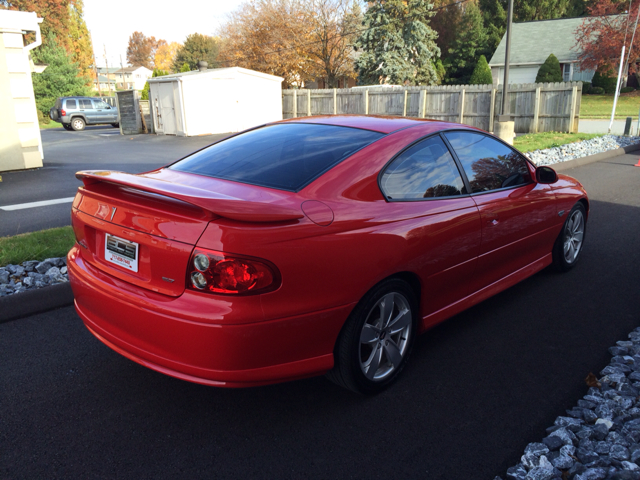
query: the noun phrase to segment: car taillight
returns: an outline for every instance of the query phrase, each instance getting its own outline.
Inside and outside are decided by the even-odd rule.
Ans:
[[[280,275],[275,265],[265,260],[231,254],[199,248],[195,248],[190,259],[187,280],[187,288],[210,293],[232,295],[247,295],[270,292],[278,288],[281,282]]]
[[[60,114],[62,117],[66,116],[66,111],[63,109],[60,110]]]

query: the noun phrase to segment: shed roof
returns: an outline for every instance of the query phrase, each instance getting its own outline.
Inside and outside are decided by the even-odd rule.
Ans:
[[[202,71],[194,71],[178,73],[148,79],[149,83],[163,82],[181,78],[185,79],[190,78],[195,78],[199,76],[209,76],[213,78],[222,78],[226,75],[232,75],[238,73],[260,77],[269,80],[282,82],[284,78],[240,67],[228,67],[224,68],[209,69]]]
[[[550,54],[554,54],[561,63],[577,62],[580,52],[576,47],[576,30],[585,20],[589,22],[589,17],[571,18],[526,22],[512,24],[510,65],[535,64],[543,64]],[[504,66],[506,43],[506,33],[497,48],[489,63],[490,66]]]

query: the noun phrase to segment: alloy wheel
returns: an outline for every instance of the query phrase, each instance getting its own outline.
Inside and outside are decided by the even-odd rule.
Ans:
[[[565,260],[569,265],[575,262],[580,252],[583,243],[585,222],[583,213],[579,210],[575,210],[565,225],[563,251]]]

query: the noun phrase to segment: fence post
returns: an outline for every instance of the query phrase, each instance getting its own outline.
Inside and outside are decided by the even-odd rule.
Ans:
[[[292,111],[293,118],[296,118],[297,116],[297,89],[294,89],[293,92],[293,113]]]
[[[491,91],[490,111],[489,114],[489,131],[491,132],[495,131],[494,130],[495,105],[496,93],[497,92],[496,88],[492,88]]]
[[[459,119],[458,123],[463,123],[464,113],[465,90],[464,88],[463,88],[460,93],[459,100],[460,106],[459,115]]]
[[[307,90],[307,116],[311,116],[311,94],[310,90]]]
[[[333,90],[333,114],[336,115],[337,113],[337,90],[335,87]]]
[[[533,134],[538,132],[539,114],[539,113],[541,94],[541,87],[537,87],[535,93],[534,116],[533,125],[531,130]]]
[[[368,115],[369,111],[369,93],[368,89],[366,89],[363,94],[364,100],[364,105],[365,115]]]
[[[404,101],[403,112],[403,116],[406,117],[407,111],[407,106],[408,92],[405,86],[404,95]]]
[[[571,101],[571,106],[568,132],[570,133],[574,133],[575,113],[576,109],[577,97],[577,92],[578,88],[579,87],[575,86],[572,88]]]
[[[418,114],[419,118],[425,118],[426,116],[426,101],[427,91],[426,89],[422,89],[419,93],[419,109]]]

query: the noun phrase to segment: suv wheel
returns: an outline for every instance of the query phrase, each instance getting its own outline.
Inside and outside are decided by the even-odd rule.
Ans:
[[[80,117],[76,117],[72,119],[70,124],[72,129],[75,131],[81,131],[85,129],[85,121]]]

